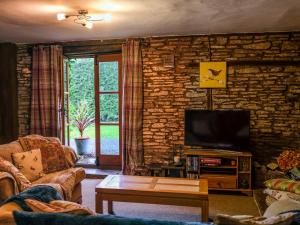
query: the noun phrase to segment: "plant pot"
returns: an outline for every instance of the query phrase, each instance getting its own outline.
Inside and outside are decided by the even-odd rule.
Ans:
[[[75,138],[75,140],[77,152],[78,155],[82,155],[89,154],[89,142],[90,138],[86,137],[84,138]]]

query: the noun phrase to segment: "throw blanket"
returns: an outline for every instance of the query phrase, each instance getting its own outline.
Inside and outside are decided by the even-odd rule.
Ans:
[[[53,187],[45,185],[41,185],[32,187],[18,195],[12,197],[8,199],[0,205],[0,225],[16,225],[12,213],[14,211],[19,211],[24,210],[34,212],[42,212],[53,213],[57,212],[81,215],[96,215],[95,212],[85,207],[73,202],[63,201],[60,193]]]
[[[49,203],[50,201],[57,200],[63,200],[63,199],[60,193],[54,188],[50,186],[44,185],[38,185],[40,186],[35,186],[26,190],[22,192],[18,195],[13,196],[9,198],[0,205],[1,206],[8,203],[13,202],[17,203],[23,210],[28,211],[34,211],[26,204],[25,200],[27,199],[31,199],[36,200],[42,202]]]
[[[71,215],[69,214],[55,213],[51,214],[47,213],[38,213],[18,212],[14,212],[13,214],[17,225],[62,225],[60,224],[67,225],[208,225],[208,223],[194,222],[186,222],[188,223],[180,222],[162,221],[130,218],[126,218],[115,216],[108,215],[88,216]]]

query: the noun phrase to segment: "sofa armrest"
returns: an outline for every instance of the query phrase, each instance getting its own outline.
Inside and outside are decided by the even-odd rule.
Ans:
[[[67,163],[70,167],[75,167],[76,162],[78,161],[78,157],[75,151],[75,150],[68,146],[63,145],[63,148],[64,150]]]
[[[16,181],[12,175],[6,172],[0,172],[0,202],[10,197],[19,193],[18,188]]]

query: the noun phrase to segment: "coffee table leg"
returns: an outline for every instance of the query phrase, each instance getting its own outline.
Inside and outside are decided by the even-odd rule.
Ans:
[[[101,194],[102,193],[96,193],[95,206],[96,213],[103,214],[103,200]]]
[[[108,200],[108,214],[114,214],[113,209],[113,202],[110,200]]]
[[[203,201],[202,203],[201,212],[201,216],[202,222],[208,222],[209,212],[209,208],[208,199],[207,201]]]

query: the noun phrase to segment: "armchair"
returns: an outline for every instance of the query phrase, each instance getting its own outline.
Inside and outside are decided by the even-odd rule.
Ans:
[[[63,170],[45,174],[40,178],[34,181],[30,182],[30,186],[33,186],[41,184],[48,184],[60,188],[66,200],[75,202],[80,203],[82,202],[81,181],[85,178],[85,172],[83,168],[77,167],[76,169],[75,165],[77,158],[76,154],[73,149],[67,146],[63,146],[66,162],[69,168]],[[23,187],[19,185],[18,177],[0,169],[0,201],[18,193],[22,191]],[[12,155],[14,153],[22,152],[24,151],[19,141],[14,141],[7,144],[0,145],[0,157],[5,160],[13,164]]]

